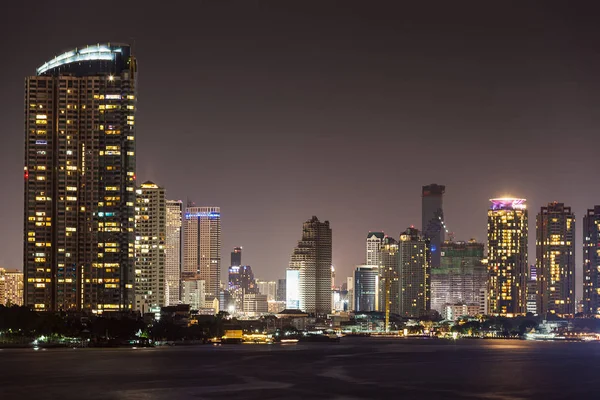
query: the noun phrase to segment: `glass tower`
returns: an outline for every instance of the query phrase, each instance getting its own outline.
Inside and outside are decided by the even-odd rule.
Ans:
[[[443,196],[445,192],[445,185],[431,184],[422,187],[422,233],[430,240],[431,264],[431,268],[439,268],[441,260],[440,257],[441,246],[445,240],[444,216],[443,209]]]

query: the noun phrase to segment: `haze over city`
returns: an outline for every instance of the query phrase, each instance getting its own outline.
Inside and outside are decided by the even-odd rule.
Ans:
[[[174,3],[169,7],[147,6],[142,14],[137,3],[108,3],[99,11],[93,3],[67,2],[59,9],[48,3],[11,5],[14,17],[0,24],[5,60],[1,68],[0,118],[4,132],[0,160],[3,206],[0,212],[0,265],[12,268],[22,267],[23,77],[47,60],[74,46],[108,41],[131,42],[140,66],[137,120],[137,182],[153,180],[166,188],[168,198],[222,207],[223,277],[230,248],[244,246],[244,259],[262,279],[282,278],[303,223],[313,215],[330,222],[333,233],[333,260],[339,279],[351,275],[354,266],[364,262],[364,237],[369,230],[382,230],[394,237],[412,224],[420,228],[420,186],[434,182],[445,185],[444,210],[446,223],[457,239],[486,241],[488,199],[508,194],[527,199],[531,230],[539,207],[555,200],[571,205],[577,217],[577,291],[581,283],[581,218],[600,198],[596,174],[594,141],[600,119],[597,110],[600,85],[600,36],[597,25],[598,4],[545,2],[543,7],[514,1],[498,4],[460,3],[411,6],[390,3],[364,7],[364,2],[335,2],[223,2]],[[534,234],[530,234],[529,263],[535,261]]]

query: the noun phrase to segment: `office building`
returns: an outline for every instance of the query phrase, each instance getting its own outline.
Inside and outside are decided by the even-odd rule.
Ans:
[[[241,266],[242,264],[242,248],[240,247],[235,247],[231,253],[231,262],[230,266]]]
[[[182,296],[181,300],[183,304],[188,304],[192,310],[198,310],[202,309],[206,307],[205,298],[205,283],[203,280],[190,278],[191,279],[187,279],[182,280]]]
[[[8,270],[0,267],[0,305],[10,306],[14,305],[19,306],[23,305],[23,288],[24,284],[23,279],[23,273],[18,270]]]
[[[25,304],[37,310],[90,310],[95,312],[131,310],[134,302],[135,186],[136,157],[135,152],[136,62],[127,44],[98,44],[71,50],[44,63],[25,82],[24,239]]]
[[[276,301],[277,295],[277,281],[264,281],[256,280],[256,286],[259,293],[267,296],[267,301]]]
[[[332,295],[331,291],[332,281],[331,269],[332,265],[332,231],[329,225],[329,221],[322,222],[314,215],[310,220],[306,221],[303,225],[302,237],[293,251],[290,260],[290,268],[299,268],[300,310],[310,314],[325,315],[332,311]]]
[[[184,243],[184,272],[189,273],[197,273],[199,278],[205,281],[205,289],[206,299],[211,301],[219,296],[220,273],[221,263],[221,215],[219,207],[196,207],[190,204],[186,209],[185,216]]]
[[[181,274],[182,266],[181,260],[182,244],[182,227],[183,205],[182,200],[166,200],[166,231],[165,254],[165,279],[166,283],[165,294],[167,306],[179,304],[180,298]]]
[[[295,310],[300,310],[300,267],[291,267],[286,269],[286,309]]]
[[[588,316],[597,318],[600,317],[600,223],[600,206],[594,206],[594,209],[588,209],[583,221],[583,313]]]
[[[411,227],[401,234],[398,243],[399,276],[400,310],[400,315],[404,317],[420,317],[428,314],[430,310],[430,291],[431,283],[430,274],[431,270],[430,261],[431,254],[429,250],[429,238],[424,236],[416,229]]]
[[[276,300],[280,302],[285,302],[286,300],[286,279],[278,279],[277,284],[277,295]]]
[[[439,268],[441,260],[440,249],[445,240],[444,214],[443,211],[443,196],[445,192],[445,185],[431,184],[422,187],[422,229],[423,235],[430,239],[431,265],[432,269]]]
[[[389,320],[389,314],[400,314],[399,275],[399,265],[398,242],[393,238],[386,236],[383,241],[380,250],[379,283],[379,292],[378,311],[383,311],[386,315],[386,319]],[[356,296],[356,282],[354,282],[355,286],[355,298]],[[356,300],[354,304],[356,305]]]
[[[353,310],[357,312],[366,312],[377,311],[379,307],[378,303],[379,297],[379,267],[372,265],[362,265],[356,267],[354,275],[354,291],[353,289],[354,305]]]
[[[135,225],[136,234],[135,249],[135,309],[143,314],[150,312],[151,308],[164,307],[166,304],[165,287],[166,289],[165,270],[166,210],[165,189],[148,180],[136,190]],[[105,247],[105,252],[111,251],[110,247]]]
[[[246,294],[253,294],[257,293],[257,288],[253,272],[251,266],[229,266],[228,286],[228,290],[232,298],[234,306],[234,311],[240,312],[243,310],[244,298]]]
[[[243,312],[251,316],[255,316],[269,312],[268,311],[268,306],[267,295],[260,294],[256,293],[249,293],[244,295],[243,304]]]
[[[487,287],[487,267],[484,263],[484,244],[471,239],[467,242],[446,242],[442,244],[440,251],[440,268],[431,269],[431,308],[443,315],[447,305],[463,304],[468,305],[479,305],[481,310],[486,308],[485,303],[481,303],[481,291],[485,291]]]
[[[380,266],[380,248],[383,242],[385,235],[383,232],[369,232],[366,239],[366,265]]]
[[[504,316],[526,314],[526,290],[528,278],[528,262],[527,251],[528,229],[528,215],[524,199],[510,198],[490,199],[491,206],[488,212],[488,295],[489,313]]]
[[[538,314],[543,315],[550,313],[573,318],[575,311],[575,217],[570,208],[561,203],[553,202],[541,208],[536,219],[536,272],[538,272],[537,283],[537,302]]]

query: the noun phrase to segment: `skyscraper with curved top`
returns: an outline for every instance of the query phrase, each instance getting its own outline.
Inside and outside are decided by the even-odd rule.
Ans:
[[[136,82],[137,64],[128,45],[109,43],[86,46],[68,51],[42,64],[25,82],[24,233],[24,303],[38,310],[91,310],[95,312],[131,310],[133,303],[135,224],[135,140]]]
[[[488,295],[489,313],[499,315],[512,315],[525,314],[527,309],[527,299],[528,263],[527,250],[528,228],[528,215],[524,199],[511,198],[490,199],[492,205],[488,211]]]

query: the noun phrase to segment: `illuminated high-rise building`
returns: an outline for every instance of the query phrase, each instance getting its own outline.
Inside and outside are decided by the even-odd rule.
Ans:
[[[430,239],[430,243],[429,247],[431,252],[431,268],[438,268],[440,265],[440,249],[445,240],[444,214],[443,211],[443,196],[445,192],[445,185],[431,184],[422,187],[422,231],[425,236]]]
[[[39,310],[92,310],[96,312],[131,310],[134,302],[135,188],[136,157],[135,152],[136,64],[128,45],[109,43],[73,49],[42,64],[25,82],[24,239],[24,288],[25,304]]]
[[[583,313],[588,316],[600,317],[600,206],[596,205],[593,209],[588,209],[583,221]]]
[[[286,308],[291,309],[300,310],[300,267],[294,266],[286,269]]]
[[[378,273],[379,275],[379,298],[377,303],[378,311],[384,312],[388,318],[390,314],[400,314],[399,279],[399,265],[398,242],[391,237],[385,236],[380,248],[380,264]],[[356,296],[356,282],[354,282],[355,286],[355,298]]]
[[[575,215],[571,212],[571,208],[566,206],[562,203],[554,202],[541,208],[536,220],[536,261],[537,283],[537,302],[538,314],[543,315],[551,313],[567,317],[575,317]]]
[[[379,289],[379,267],[372,265],[362,265],[356,267],[354,274],[353,286],[354,307],[351,309],[358,312],[378,311]]]
[[[400,315],[404,317],[418,317],[426,315],[430,310],[430,292],[431,280],[430,276],[431,270],[430,261],[429,238],[424,236],[415,228],[410,227],[400,235],[398,245],[400,310]]]
[[[135,256],[135,309],[143,314],[147,313],[156,308],[166,306],[165,286],[166,288],[165,274],[166,209],[165,189],[148,180],[136,190],[136,209],[135,223],[136,229]]]
[[[221,215],[219,207],[198,207],[192,206],[186,208],[185,217],[184,242],[184,273],[197,273],[198,279],[205,280],[205,292],[207,302],[219,297],[220,272],[221,264]]]
[[[182,266],[181,260],[182,244],[182,226],[183,204],[181,200],[166,200],[166,231],[165,254],[165,280],[166,284],[165,295],[167,305],[177,305],[180,300],[181,274]]]
[[[241,266],[242,264],[242,248],[240,247],[235,247],[231,253],[231,262],[230,266]]]
[[[251,266],[230,266],[228,272],[228,290],[233,299],[235,306],[235,311],[242,311],[243,307],[244,297],[247,294],[252,294],[257,293],[257,286]]]
[[[497,315],[510,315],[525,314],[527,309],[527,300],[528,262],[527,251],[528,229],[528,215],[524,199],[510,198],[491,199],[491,206],[488,212],[488,289],[489,313]]]
[[[385,236],[384,232],[369,232],[366,239],[366,265],[380,266],[380,248]]]
[[[332,261],[332,231],[329,225],[329,221],[322,222],[314,215],[310,220],[306,221],[303,225],[302,237],[295,248],[290,259],[290,269],[297,269],[299,273],[299,309],[310,314],[323,315],[332,312],[332,277],[331,273]]]
[[[0,268],[0,305],[15,305],[19,306],[23,305],[23,273],[18,270],[7,270],[3,268]]]

